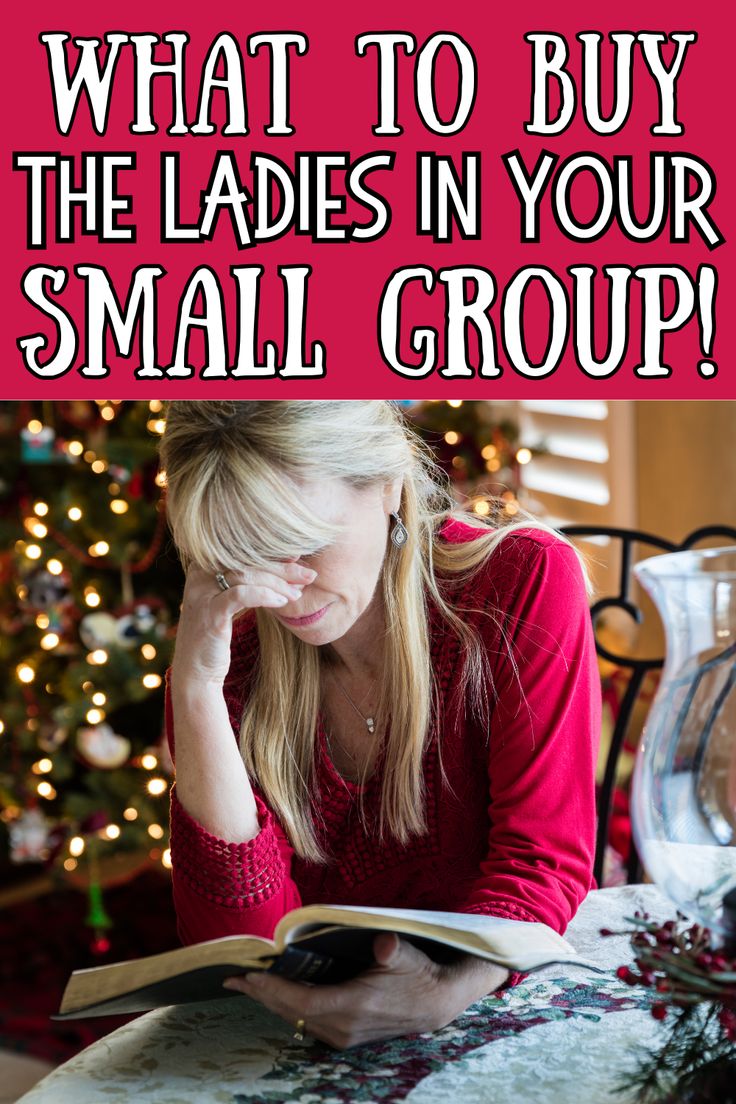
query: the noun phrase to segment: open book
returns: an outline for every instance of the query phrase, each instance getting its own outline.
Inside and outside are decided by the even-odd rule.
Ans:
[[[564,938],[544,924],[472,914],[382,908],[312,905],[294,909],[279,921],[272,940],[245,935],[224,937],[133,960],[74,971],[65,988],[59,1013],[50,1017],[55,1020],[140,1012],[160,1007],[241,995],[222,988],[224,978],[250,970],[267,970],[294,980],[318,984],[345,981],[373,965],[372,942],[377,931],[392,931],[404,936],[437,962],[449,962],[468,952],[512,970],[527,972],[557,961],[598,968],[582,959]]]

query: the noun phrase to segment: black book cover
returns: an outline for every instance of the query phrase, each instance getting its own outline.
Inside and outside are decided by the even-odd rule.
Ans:
[[[367,969],[374,963],[372,947],[375,930],[345,928],[304,938],[288,946],[267,970],[292,980],[317,984],[331,984],[348,980]],[[221,988],[225,978],[246,972],[241,965],[211,965],[186,972],[75,1012],[51,1014],[50,1019],[56,1021],[140,1012],[159,1007],[241,996],[242,994]],[[436,961],[452,961],[460,953],[433,941],[412,937],[411,941]]]

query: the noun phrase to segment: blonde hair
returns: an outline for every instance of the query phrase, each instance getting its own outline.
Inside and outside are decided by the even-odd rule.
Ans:
[[[558,531],[521,510],[519,520],[503,523],[500,503],[486,495],[493,512],[486,517],[462,509],[453,497],[447,476],[399,406],[388,400],[276,400],[268,401],[177,401],[168,403],[159,460],[166,474],[168,519],[183,564],[194,563],[214,573],[310,555],[336,538],[343,528],[315,517],[302,502],[295,481],[337,478],[357,489],[402,478],[400,513],[410,538],[400,549],[389,540],[379,583],[385,608],[386,631],[380,694],[375,716],[378,737],[387,733],[378,833],[382,839],[387,828],[401,844],[426,831],[422,757],[435,726],[439,738],[441,699],[430,660],[429,599],[461,642],[462,660],[455,690],[488,732],[489,662],[477,632],[459,616],[443,590],[466,584],[508,534],[529,528],[544,529],[570,545]],[[311,808],[314,783],[315,737],[320,700],[320,650],[290,633],[267,609],[255,608],[259,653],[241,720],[239,746],[247,770],[282,823],[298,856],[313,862],[328,861],[316,838]],[[437,539],[438,529],[450,517],[485,531],[484,537],[456,544]],[[588,594],[592,590],[582,554],[576,549]]]

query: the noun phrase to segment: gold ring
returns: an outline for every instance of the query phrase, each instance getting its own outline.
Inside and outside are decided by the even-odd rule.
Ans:
[[[305,1021],[303,1018],[299,1018],[296,1024],[296,1030],[293,1037],[297,1040],[302,1041],[304,1038],[305,1025]]]
[[[230,588],[230,585],[222,572],[215,575],[215,579],[220,589],[224,591]]]

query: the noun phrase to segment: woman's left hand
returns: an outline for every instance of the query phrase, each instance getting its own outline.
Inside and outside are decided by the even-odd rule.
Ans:
[[[254,972],[232,978],[226,987],[238,990],[259,1001],[294,1027],[300,1019],[305,1021],[304,1031],[338,1049],[415,1033],[435,1031],[448,1024],[471,1004],[500,986],[508,976],[508,970],[468,955],[460,964],[439,965],[412,944],[395,933],[382,933],[373,938],[375,965],[349,981],[332,985],[312,985],[287,980],[276,975]]]

